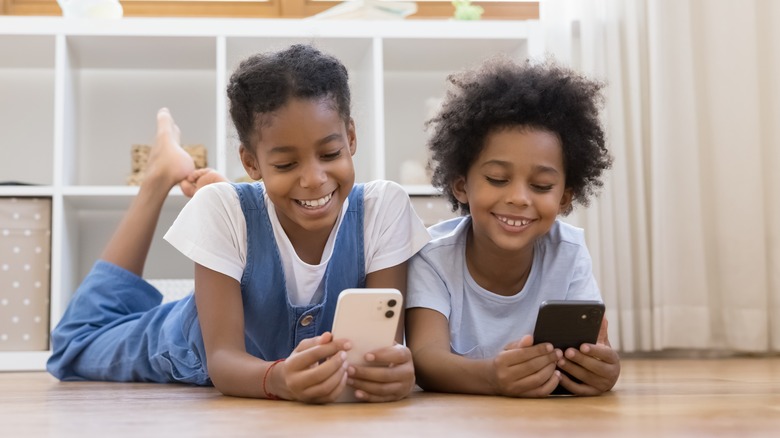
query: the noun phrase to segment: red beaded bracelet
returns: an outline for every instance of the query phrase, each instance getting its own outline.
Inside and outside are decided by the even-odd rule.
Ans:
[[[268,377],[270,373],[272,368],[281,362],[282,362],[286,359],[282,358],[275,361],[268,367],[263,377],[262,384],[262,388],[265,395],[267,399],[272,400],[280,400],[280,397],[268,391],[266,387]]]

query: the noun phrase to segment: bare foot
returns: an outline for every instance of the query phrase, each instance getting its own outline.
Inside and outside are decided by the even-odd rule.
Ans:
[[[218,182],[226,182],[229,180],[214,170],[209,168],[201,168],[203,169],[198,169],[188,175],[186,179],[182,180],[180,184],[182,191],[185,196],[191,197],[199,190],[206,185]]]
[[[157,114],[157,131],[155,144],[151,149],[145,179],[155,184],[164,184],[168,189],[184,180],[196,169],[192,158],[180,145],[180,131],[167,108],[161,108]]]

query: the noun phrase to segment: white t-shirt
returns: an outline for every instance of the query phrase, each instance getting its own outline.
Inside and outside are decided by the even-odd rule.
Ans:
[[[204,187],[188,202],[163,238],[196,263],[240,281],[246,264],[247,246],[247,230],[245,217],[235,188],[227,183],[216,183]],[[399,184],[388,181],[372,181],[364,185],[364,236],[365,270],[367,274],[397,265],[407,260],[424,246],[430,239],[429,233],[412,208],[408,195]],[[290,302],[294,305],[308,305],[314,296],[319,296],[324,286],[322,281],[348,201],[346,201],[328,240],[320,263],[316,265],[307,264],[298,257],[279,221],[272,204],[266,193],[264,198],[282,261]]]
[[[465,250],[471,221],[469,217],[460,217],[441,223],[430,228],[433,240],[410,260],[406,308],[423,307],[437,311],[448,318],[452,352],[463,356],[476,359],[495,357],[505,345],[533,332],[540,303],[546,300],[601,300],[600,292],[592,272],[591,259],[585,243],[583,230],[557,220],[550,231],[535,242],[533,263],[528,278],[522,290],[512,296],[502,296],[480,287],[470,274],[466,265]]]

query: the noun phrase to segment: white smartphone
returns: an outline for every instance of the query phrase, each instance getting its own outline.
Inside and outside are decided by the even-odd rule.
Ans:
[[[362,366],[368,365],[364,358],[368,352],[393,345],[398,328],[400,315],[403,310],[403,295],[395,289],[347,289],[341,292],[338,298],[332,330],[334,339],[348,339],[353,346],[348,352],[348,362],[353,365]],[[337,402],[359,401],[354,397],[354,389],[347,386]]]

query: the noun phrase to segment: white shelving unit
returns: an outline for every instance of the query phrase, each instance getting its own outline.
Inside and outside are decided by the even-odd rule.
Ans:
[[[399,168],[408,160],[426,163],[424,121],[444,93],[447,74],[476,64],[493,54],[504,53],[520,59],[543,56],[542,40],[538,22],[346,21],[218,19],[162,19],[80,20],[51,17],[0,17],[0,181],[21,181],[32,186],[0,186],[0,197],[44,196],[53,198],[50,323],[55,326],[76,287],[95,261],[137,189],[124,184],[130,172],[130,145],[153,141],[156,109],[169,106],[182,131],[183,144],[205,144],[210,165],[233,180],[244,173],[237,156],[237,139],[228,115],[225,89],[232,70],[248,55],[300,42],[312,43],[339,58],[349,69],[359,146],[355,159],[357,180],[390,179],[403,183]],[[192,264],[160,238],[187,200],[175,188],[166,203],[145,275],[150,278],[192,278]],[[449,216],[447,203],[431,196],[437,194],[428,184],[406,185],[420,215],[434,221]],[[0,370],[43,369],[49,351],[0,352]]]

